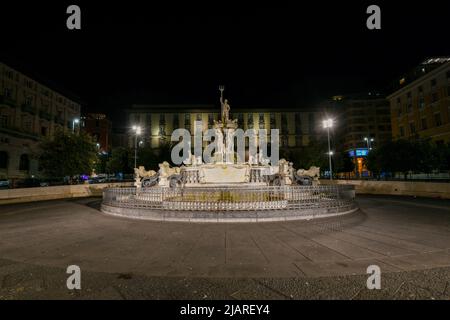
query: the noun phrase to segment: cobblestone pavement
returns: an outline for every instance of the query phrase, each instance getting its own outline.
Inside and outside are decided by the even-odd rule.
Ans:
[[[361,210],[355,213],[337,218],[276,223],[232,224],[200,224],[136,221],[111,217],[98,212],[99,200],[91,198],[68,201],[50,201],[28,204],[0,206],[0,299],[273,299],[450,299],[450,201],[396,197],[360,196],[358,200]],[[80,266],[82,273],[82,290],[69,291],[66,287],[66,267],[73,264]],[[374,264],[381,268],[381,290],[366,289],[367,267]]]

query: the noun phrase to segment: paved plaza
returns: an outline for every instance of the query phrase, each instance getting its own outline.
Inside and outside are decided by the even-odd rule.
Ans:
[[[93,198],[42,202],[0,206],[0,299],[56,298],[111,299],[361,299],[369,298],[402,299],[450,299],[450,201],[401,197],[358,196],[359,211],[345,216],[305,221],[223,224],[138,221],[109,216],[98,211],[101,199]],[[70,265],[79,265],[82,273],[82,290],[69,291],[66,287],[66,268]],[[382,290],[367,290],[366,285],[368,265],[377,265],[381,268]]]

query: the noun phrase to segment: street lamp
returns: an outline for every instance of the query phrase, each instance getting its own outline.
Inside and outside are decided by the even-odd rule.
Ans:
[[[365,140],[367,144],[368,151],[369,153],[371,149],[372,151],[372,142],[374,142],[374,138],[370,138],[366,137],[363,139]]]
[[[76,117],[73,121],[72,125],[73,133],[75,132],[75,124],[78,124],[80,120],[77,118]]]
[[[134,168],[136,168],[137,164],[137,138],[141,133],[141,127],[139,126],[133,126],[132,128],[135,134],[135,145],[134,162]]]
[[[331,159],[332,155],[333,154],[331,150],[330,139],[330,129],[333,125],[333,119],[325,119],[327,120],[323,120],[323,126],[326,130],[327,128],[328,144],[328,148],[329,164],[330,176],[330,180],[332,180],[332,163]]]

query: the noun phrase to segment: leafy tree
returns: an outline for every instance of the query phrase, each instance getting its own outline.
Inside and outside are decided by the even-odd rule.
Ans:
[[[82,132],[78,134],[69,133],[65,133],[61,131],[57,131],[52,139],[45,139],[40,145],[40,152],[39,157],[40,165],[44,173],[45,174],[50,177],[71,177],[82,174],[91,174],[96,158],[96,146],[91,137],[88,135]]]
[[[111,155],[109,159],[106,164],[106,170],[111,173],[121,173],[128,174],[133,172],[134,160],[133,156],[135,155],[133,153],[129,148],[119,147],[112,150]]]
[[[158,165],[164,161],[166,161],[173,165],[171,161],[171,144],[167,143],[163,143],[157,148],[153,148],[149,145],[139,148],[137,153],[138,157],[137,166],[141,165],[145,166],[146,170],[157,170],[159,169]]]
[[[368,156],[364,159],[364,163],[367,168],[374,176],[374,177],[378,177],[380,174],[382,170],[380,151],[382,149],[372,149],[368,154]]]
[[[405,180],[409,172],[418,172],[429,173],[435,170],[448,170],[450,161],[450,149],[449,145],[437,145],[427,140],[418,140],[413,141],[403,140],[392,141],[369,153],[366,164],[369,170],[378,175],[381,171],[390,172],[394,174],[398,172],[403,173]]]
[[[328,149],[327,142],[320,140],[311,140],[308,146],[306,146],[297,151],[293,151],[288,159],[294,163],[294,167],[298,169],[301,168],[308,169],[312,166],[320,167],[322,171],[328,170],[328,154],[327,156]]]
[[[107,164],[109,159],[109,155],[108,154],[98,153],[97,156],[97,158],[95,162],[95,172],[98,173],[105,173],[109,172],[107,169]]]
[[[335,160],[336,172],[349,173],[353,172],[355,168],[355,165],[352,159],[347,152],[336,153]]]

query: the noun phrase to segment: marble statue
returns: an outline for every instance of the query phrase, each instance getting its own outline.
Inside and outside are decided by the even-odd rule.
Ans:
[[[168,162],[164,160],[164,162],[159,164],[159,185],[162,186],[169,186],[169,183],[168,178],[173,175],[178,174],[180,174],[181,167],[175,167],[171,168]]]

